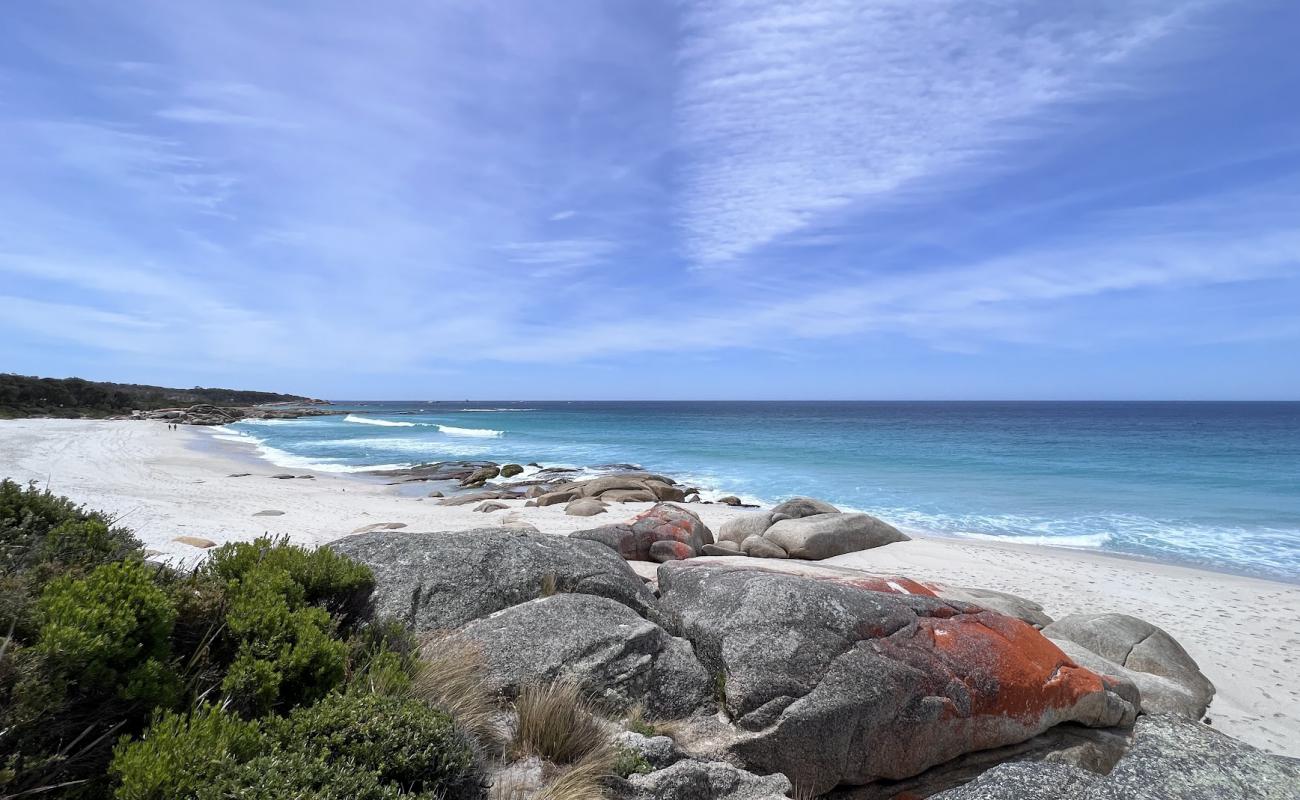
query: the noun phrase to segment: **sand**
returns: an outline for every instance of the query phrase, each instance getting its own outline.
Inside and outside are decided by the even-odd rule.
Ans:
[[[213,439],[210,430],[184,427],[173,432],[162,422],[22,420],[0,422],[0,477],[37,481],[55,492],[118,516],[150,548],[179,563],[201,560],[204,551],[173,540],[178,536],[200,537],[219,543],[270,533],[304,544],[321,544],[377,523],[403,523],[409,531],[444,531],[496,525],[509,518],[526,521],[546,533],[559,534],[629,518],[650,505],[633,502],[592,518],[565,516],[562,506],[523,508],[523,501],[506,501],[510,509],[489,513],[473,512],[473,505],[449,507],[392,486],[352,476],[283,469],[259,460],[248,445]],[[1267,751],[1300,758],[1300,682],[1294,676],[1300,654],[1300,586],[1082,551],[978,541],[927,538],[834,558],[827,563],[954,585],[982,587],[1014,593],[1038,601],[1053,618],[1081,612],[1120,612],[1142,617],[1167,630],[1187,649],[1219,690],[1208,715],[1216,728]],[[692,506],[712,529],[745,510],[716,505]],[[288,473],[313,477],[282,480],[270,476]],[[421,485],[424,494],[437,486]]]

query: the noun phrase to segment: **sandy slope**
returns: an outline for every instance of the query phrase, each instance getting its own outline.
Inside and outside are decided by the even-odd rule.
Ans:
[[[222,542],[268,532],[304,543],[322,543],[377,522],[402,522],[411,530],[451,530],[495,524],[510,515],[556,534],[632,517],[649,504],[632,504],[596,518],[567,517],[560,506],[526,509],[516,500],[509,511],[474,513],[471,506],[443,507],[431,500],[396,494],[394,488],[350,477],[317,473],[313,479],[276,480],[269,476],[287,471],[257,460],[246,446],[216,441],[203,429],[168,430],[163,423],[24,420],[0,422],[0,477],[39,481],[59,493],[120,516],[150,548],[189,561],[202,552],[171,540],[183,533]],[[1143,617],[1167,629],[1186,647],[1220,690],[1208,714],[1217,728],[1269,751],[1300,757],[1300,683],[1295,674],[1300,653],[1300,586],[1075,551],[987,542],[923,539],[832,559],[830,563],[957,585],[978,586],[1016,593],[1039,601],[1053,617],[1084,611],[1117,611]],[[742,511],[711,505],[695,506],[711,529]],[[283,511],[283,516],[253,516],[263,510]]]

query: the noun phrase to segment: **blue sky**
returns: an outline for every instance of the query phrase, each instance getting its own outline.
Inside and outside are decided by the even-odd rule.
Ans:
[[[178,385],[226,385],[355,398],[637,399],[708,398],[1300,398],[1300,4],[1265,0],[1097,0],[1085,3],[916,0],[682,3],[72,2],[8,3],[0,30],[0,371]]]

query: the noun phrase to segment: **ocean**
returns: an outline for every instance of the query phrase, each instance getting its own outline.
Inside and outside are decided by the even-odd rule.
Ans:
[[[262,455],[278,465],[341,472],[446,460],[484,460],[584,467],[630,462],[706,489],[706,497],[733,493],[748,501],[767,504],[798,494],[826,499],[842,508],[867,511],[911,532],[1093,549],[1300,582],[1300,402],[437,402],[353,402],[336,404],[348,414],[283,421],[241,422],[220,430],[217,435],[255,443]]]

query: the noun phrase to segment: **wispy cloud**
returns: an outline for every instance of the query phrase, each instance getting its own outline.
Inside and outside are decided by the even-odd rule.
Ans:
[[[1154,0],[1074,5],[1023,0],[742,2],[654,5],[423,4],[365,9],[346,4],[92,2],[96,36],[38,6],[0,31],[0,344],[43,366],[45,350],[71,349],[110,374],[125,359],[164,378],[176,365],[297,380],[307,392],[328,376],[365,395],[373,380],[408,386],[438,370],[481,370],[526,393],[534,365],[595,365],[626,376],[644,356],[745,361],[755,375],[780,364],[857,354],[887,341],[976,355],[1010,344],[1063,350],[1103,341],[1191,341],[1184,317],[1204,311],[1203,340],[1265,342],[1296,334],[1278,303],[1239,301],[1228,314],[1211,297],[1223,287],[1254,286],[1252,299],[1296,289],[1299,156],[1267,140],[1218,145],[1236,129],[1206,132],[1166,165],[1166,143],[1185,143],[1184,108],[1159,108],[1140,137],[1118,133],[1132,108],[1114,104],[1178,91],[1223,92],[1197,81],[1218,68],[1154,80],[1146,60],[1162,63],[1201,6]],[[1134,306],[1153,297],[1182,307],[1150,318]],[[1028,151],[1055,153],[1054,165],[1029,158]],[[1092,167],[1109,152],[1110,172]]]
[[[1192,7],[1182,2],[1103,3],[1084,6],[1030,2],[857,2],[850,0],[757,4],[743,0],[691,5],[683,21],[682,85],[675,104],[679,145],[685,157],[677,215],[688,257],[701,265],[731,260],[869,200],[881,201],[972,164],[988,165],[1009,143],[1027,138],[1045,122],[1037,117],[1053,104],[1080,98],[1123,79],[1111,70],[1165,35]]]
[[[561,271],[567,271],[595,265],[605,261],[620,248],[618,242],[597,238],[586,238],[505,243],[499,248],[508,261],[525,265],[547,267],[545,274],[556,274]]]

